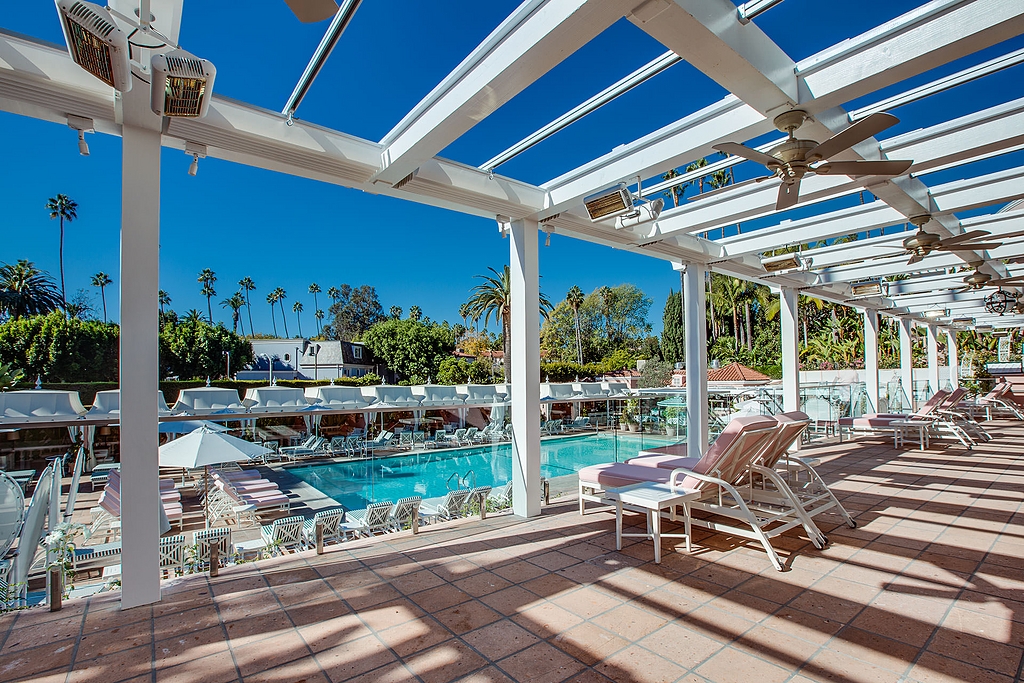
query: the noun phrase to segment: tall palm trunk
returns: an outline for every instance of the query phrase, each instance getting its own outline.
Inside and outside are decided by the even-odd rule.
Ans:
[[[583,364],[582,347],[581,322],[580,321],[579,311],[577,308],[574,312],[575,329],[577,349],[577,362],[581,365]]]
[[[734,305],[732,312],[732,314],[734,337],[734,348],[738,348],[739,343],[742,336],[742,331],[739,325],[738,315],[737,313],[737,309]]]
[[[289,337],[286,318],[286,312],[284,308],[284,302],[281,303],[282,317],[285,333],[285,338]]]
[[[65,281],[63,259],[64,226],[64,218],[62,214],[59,220],[60,230],[59,253],[59,264],[61,284],[61,298],[65,314],[67,310],[67,305],[65,287]]]
[[[251,305],[249,301],[249,291],[247,288],[245,293],[247,313],[250,325],[250,336],[254,334],[254,330],[252,322],[251,311]]]
[[[212,312],[211,295],[207,295],[208,303],[208,318],[210,322],[211,325],[213,325]]]
[[[510,316],[507,314],[502,314],[502,321],[503,345],[505,378],[506,383],[512,383],[511,373],[512,365],[510,331]]]
[[[276,313],[275,304],[271,302],[272,314],[272,319],[274,335],[276,337],[278,336],[276,326]]]
[[[103,309],[104,322],[107,323],[107,310],[105,300],[105,286],[101,286],[101,298]]]
[[[752,316],[749,302],[745,302],[744,305],[746,321],[746,335],[747,349],[751,351],[753,347],[752,340]]]
[[[298,311],[296,311],[297,323],[298,328],[299,336],[302,337],[301,324],[301,320],[300,315]]]

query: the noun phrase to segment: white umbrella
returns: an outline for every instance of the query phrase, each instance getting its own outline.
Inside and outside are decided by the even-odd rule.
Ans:
[[[159,465],[167,467],[194,468],[204,466],[204,491],[208,494],[208,465],[253,458],[263,456],[271,451],[267,448],[226,434],[214,431],[208,427],[202,426],[187,435],[159,447]],[[208,495],[204,499],[206,506],[204,513],[208,521]]]

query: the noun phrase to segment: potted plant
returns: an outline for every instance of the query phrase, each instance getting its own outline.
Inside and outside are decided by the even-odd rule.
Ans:
[[[678,418],[680,411],[680,409],[676,407],[670,407],[665,410],[665,423],[666,435],[673,437],[677,435],[678,422]]]
[[[638,431],[639,427],[638,412],[639,414],[639,399],[629,399],[626,403],[623,410],[623,421],[626,425],[628,431],[633,432]]]

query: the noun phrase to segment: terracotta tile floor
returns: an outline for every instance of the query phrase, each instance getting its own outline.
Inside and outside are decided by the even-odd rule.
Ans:
[[[866,437],[811,449],[823,462],[819,469],[861,524],[851,531],[832,517],[819,522],[833,543],[821,552],[794,531],[775,540],[790,571],[777,573],[757,548],[720,535],[698,534],[693,555],[668,550],[661,566],[653,564],[652,544],[637,540],[614,552],[613,516],[605,511],[579,517],[574,501],[559,501],[530,521],[506,515],[425,528],[420,535],[401,534],[330,548],[324,556],[302,553],[225,569],[218,578],[196,575],[166,582],[158,605],[121,611],[116,592],[70,602],[58,614],[37,609],[0,616],[0,681],[76,682],[159,681],[391,682],[590,681],[859,681],[1020,681],[1024,643],[1024,425],[1000,422],[989,425],[997,440],[971,451],[934,444],[930,451],[893,451],[885,440]]]

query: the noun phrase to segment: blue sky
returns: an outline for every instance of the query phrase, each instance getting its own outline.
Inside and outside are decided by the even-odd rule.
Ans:
[[[258,332],[272,331],[266,293],[277,286],[286,289],[289,332],[297,333],[291,302],[303,301],[302,332],[314,330],[309,285],[369,284],[376,287],[383,307],[419,305],[430,318],[454,321],[477,275],[508,263],[508,241],[500,239],[493,221],[210,159],[201,160],[196,178],[186,174],[190,159],[180,151],[162,151],[161,283],[178,311],[206,308],[195,275],[207,266],[217,272],[215,318],[230,319],[217,302],[233,293],[241,276],[256,280],[252,315]],[[405,1],[363,4],[298,113],[299,118],[378,141],[519,3],[503,0],[484,3],[459,1],[441,13],[433,3]],[[99,308],[98,291],[88,285],[90,276],[102,269],[116,280],[107,293],[108,311],[117,319],[119,254],[120,138],[88,135],[91,157],[78,156],[74,130],[0,112],[8,165],[0,190],[1,262],[26,258],[57,276],[58,227],[44,209],[47,198],[62,192],[79,202],[79,219],[66,229],[65,268],[69,296],[81,287],[91,291]],[[185,2],[180,44],[217,64],[216,92],[279,111],[327,25],[301,25],[280,1],[259,2],[259,12],[238,12],[238,3]],[[665,49],[623,19],[442,152],[444,156],[476,165],[661,53]],[[502,167],[499,172],[530,182],[545,181],[721,98],[725,90],[686,64],[680,64]],[[573,284],[588,292],[604,284],[636,283],[653,299],[650,321],[659,333],[664,302],[670,288],[679,290],[678,276],[668,263],[555,235],[541,254],[542,290],[558,301]],[[824,2],[789,0],[756,20],[794,59],[801,59],[907,11],[919,3],[899,1],[845,4],[841,23]],[[1020,95],[1020,66],[999,75],[895,112],[904,120],[892,134],[927,126],[975,109],[983,96],[995,104]],[[53,3],[15,3],[0,16],[1,28],[63,44]],[[851,105],[850,109],[966,66],[958,62]],[[1018,39],[969,59],[976,63],[1023,45]],[[929,184],[964,176],[955,169],[925,180]],[[271,25],[274,39],[249,41]],[[758,168],[744,163],[737,176],[753,175]],[[797,16],[801,30],[791,30]]]

